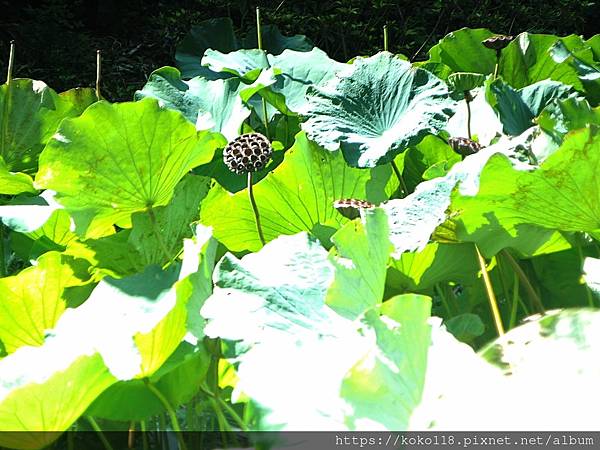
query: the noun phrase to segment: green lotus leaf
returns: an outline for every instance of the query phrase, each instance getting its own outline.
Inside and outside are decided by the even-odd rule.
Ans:
[[[366,354],[348,373],[342,384],[341,395],[353,408],[353,414],[345,419],[349,429],[362,429],[369,424],[376,424],[377,429],[398,430],[408,429],[413,412],[420,403],[426,378],[428,354],[431,341],[431,326],[428,322],[432,304],[428,297],[411,294],[394,297],[386,301],[378,312],[372,311],[366,315],[363,325],[374,329],[377,341],[377,349]]]
[[[425,137],[420,143],[410,148],[405,152],[405,156],[403,162],[402,175],[409,192],[413,192],[417,185],[423,181],[425,172],[431,167],[442,162],[449,168],[462,159],[443,139],[431,135]]]
[[[434,134],[445,126],[455,102],[449,98],[446,83],[422,69],[412,67],[410,63],[393,57],[390,53],[382,52],[372,57],[358,59],[323,87],[310,87],[307,94],[309,98],[306,107],[302,112],[308,119],[302,126],[310,138],[329,150],[335,150],[340,147],[347,162],[354,167],[371,167],[391,161],[396,155],[418,142],[427,134]]]
[[[546,80],[535,83],[518,90],[512,88],[499,79],[488,82],[486,89],[486,97],[488,102],[497,113],[503,125],[504,133],[515,136],[522,134],[528,128],[534,126],[533,119],[537,117],[545,107],[556,100],[563,99],[572,94],[572,88],[562,83]]]
[[[246,38],[238,39],[235,35],[231,18],[218,18],[207,20],[193,26],[190,32],[177,47],[176,60],[184,78],[190,78],[203,75],[205,69],[201,63],[202,58],[209,48],[223,53],[227,53],[242,49],[251,49],[257,47],[256,30],[250,30]],[[301,51],[310,51],[313,47],[312,43],[305,36],[299,35],[284,37],[274,25],[263,25],[261,29],[263,48],[268,52],[275,55],[282,53],[286,49]]]
[[[245,105],[253,95],[276,81],[271,71],[265,71],[251,84],[246,84],[237,78],[209,80],[201,77],[197,77],[187,81],[182,80],[179,71],[171,67],[164,67],[153,72],[144,88],[134,94],[137,100],[147,97],[159,99],[159,105],[181,111],[187,119],[196,125],[196,129],[214,131],[222,133],[228,140],[232,140],[239,135],[243,122],[249,117],[251,110]]]
[[[340,152],[327,152],[310,142],[303,133],[298,133],[293,147],[286,152],[284,161],[268,175],[253,187],[265,240],[269,241],[282,234],[294,234],[301,231],[309,231],[327,243],[332,233],[347,221],[333,206],[333,202],[345,198],[356,198],[378,203],[386,198],[384,189],[392,171],[385,167],[368,171],[347,167]],[[215,237],[232,251],[257,250],[261,247],[252,210],[246,190],[232,194],[217,184],[210,191],[201,208],[201,222],[213,228]]]
[[[426,246],[437,227],[445,223],[448,216],[452,195],[456,187],[465,195],[474,195],[479,187],[479,179],[481,172],[488,161],[494,154],[498,153],[508,156],[518,169],[523,170],[531,169],[531,165],[527,162],[523,162],[522,148],[530,149],[530,141],[533,130],[515,138],[504,138],[495,144],[485,148],[455,164],[446,176],[422,182],[418,185],[413,193],[402,199],[393,199],[381,205],[388,217],[390,238],[394,246],[393,257],[397,259],[406,251],[422,250]]]
[[[150,382],[158,389],[171,405],[180,405],[188,401],[197,393],[209,367],[210,356],[202,345],[194,346],[184,341],[159,370],[150,378]],[[114,421],[140,421],[165,412],[164,406],[143,380],[137,379],[115,383],[102,393],[87,410],[86,414]]]
[[[276,75],[277,82],[265,91],[265,96],[276,106],[276,101],[268,97],[269,90],[284,97],[286,109],[294,113],[300,113],[305,107],[307,101],[306,94],[310,86],[324,84],[333,78],[336,72],[344,69],[347,65],[338,62],[328,57],[326,53],[316,47],[310,51],[300,51],[286,50],[280,55],[269,57],[270,64],[282,73]],[[279,108],[283,113],[287,111]]]
[[[463,313],[465,314],[460,314],[453,317],[449,320],[445,322],[445,324],[449,332],[453,334],[456,338],[462,342],[469,342],[483,334],[485,330],[485,324],[478,315],[471,313]]]
[[[554,35],[520,33],[503,51],[500,67],[500,73],[503,79],[514,88],[519,89],[539,81],[548,79],[570,85],[582,92],[584,88],[576,70],[567,61],[559,62],[553,55],[552,48],[559,42],[563,44],[570,50],[580,47],[584,44],[580,36],[572,35],[561,38]]]
[[[426,245],[424,249],[418,252],[405,252],[397,260],[393,260],[388,271],[388,284],[393,290],[408,291],[423,291],[432,287],[437,283],[451,281],[463,283],[472,281],[479,268],[473,244],[442,244],[434,242]]]
[[[455,219],[459,227],[457,234],[464,239],[469,235],[473,236],[498,227],[517,233],[526,225],[533,225],[550,230],[596,232],[600,230],[600,211],[598,207],[600,195],[594,169],[599,162],[600,134],[597,126],[570,133],[560,148],[546,159],[537,170],[530,172],[516,171],[505,157],[499,155],[491,158],[481,174],[479,189],[475,196],[461,195],[453,195],[451,211],[459,212]],[[494,239],[498,241],[501,234],[495,233]]]
[[[600,102],[600,66],[597,62],[593,61],[593,57],[588,51],[579,49],[575,50],[569,49],[564,41],[559,41],[549,50],[555,61],[560,64],[568,64],[577,74],[582,85],[587,98],[593,105],[597,106]]]
[[[540,128],[550,135],[559,143],[563,141],[565,135],[570,131],[582,128],[589,124],[600,125],[600,107],[592,108],[586,99],[577,97],[571,97],[551,103],[541,112],[536,121]]]
[[[198,132],[180,113],[160,108],[155,100],[145,99],[138,102],[111,105],[105,102],[98,102],[87,109],[81,117],[64,121],[56,135],[48,144],[40,158],[40,169],[36,178],[36,186],[57,191],[56,198],[75,220],[77,234],[85,235],[92,220],[99,220],[109,224],[117,223],[124,228],[131,227],[131,216],[135,213],[166,205],[172,197],[175,186],[190,169],[211,160],[216,147],[224,144],[221,136],[208,132]]]
[[[597,304],[588,287],[582,279],[583,271],[581,258],[584,254],[585,249],[581,247],[579,249],[575,248],[531,258],[530,263],[537,281],[537,288],[546,308],[549,309],[586,306],[593,307]]]
[[[389,232],[387,218],[383,210],[376,208],[372,210],[366,210],[361,221],[355,220],[346,224],[330,238],[335,247],[330,255],[330,260],[335,269],[335,280],[331,285],[327,294],[326,303],[340,315],[350,319],[356,319],[368,309],[380,304],[383,298],[386,275],[386,269],[392,247],[388,237]]]
[[[270,67],[267,55],[264,50],[252,49],[248,50],[244,49],[228,53],[223,53],[216,50],[207,50],[202,58],[202,65],[207,67],[214,72],[222,72],[229,73],[250,82],[254,82],[262,70]]]
[[[429,386],[425,387],[426,399],[422,407],[422,421],[414,424],[416,429],[448,430],[468,422],[470,429],[483,430],[530,429],[551,431],[560,428],[575,430],[592,429],[597,420],[588,413],[600,398],[600,392],[596,382],[599,364],[598,330],[600,326],[600,314],[594,309],[565,309],[530,318],[525,324],[513,329],[484,348],[480,353],[481,357],[464,351],[451,360],[439,355],[439,361],[435,361],[431,353],[428,363],[439,370],[437,380],[428,379]],[[554,445],[561,442],[553,439]]]
[[[8,84],[0,85],[0,156],[4,162],[5,167],[11,172],[25,172],[33,175],[37,167],[38,155],[52,136],[63,118],[76,116],[77,112],[69,101],[62,98],[44,83],[40,81],[28,79],[13,79],[9,88]]]
[[[442,63],[448,67],[454,72],[470,72],[482,74],[489,74],[493,73],[496,61],[495,52],[485,47],[481,42],[494,34],[486,29],[476,29],[462,28],[447,35],[429,50],[429,63]]]
[[[232,355],[239,364],[237,389],[243,392],[267,412],[260,424],[260,429],[359,429],[361,420],[370,420],[380,426],[396,430],[406,428],[407,419],[419,400],[424,379],[430,327],[426,322],[431,304],[427,297],[407,296],[392,299],[381,306],[382,319],[378,309],[369,311],[361,320],[351,321],[340,316],[324,303],[335,270],[326,252],[316,241],[302,233],[292,236],[283,236],[268,244],[257,253],[246,255],[240,260],[228,254],[220,262],[215,272],[216,290],[203,306],[201,313],[208,321],[205,331],[209,336],[236,342]],[[334,303],[352,308],[353,298],[345,296]],[[234,317],[230,313],[232,308],[238,312]],[[384,391],[387,380],[392,382]]]
[[[15,195],[27,192],[35,194],[36,190],[33,186],[33,179],[27,174],[19,172],[14,173],[10,171],[0,156],[0,194],[9,195]]]
[[[65,288],[82,284],[82,280],[77,277],[73,268],[69,263],[70,258],[63,256],[56,252],[51,252],[39,258],[36,266],[27,268],[16,275],[0,279],[0,312],[0,338],[9,354],[23,346],[38,346],[43,344],[46,331],[53,328],[64,311],[67,303],[64,297]]]
[[[596,34],[586,41],[585,42],[586,46],[588,46],[591,50],[593,54],[594,61],[596,62],[600,62],[600,34]]]
[[[483,85],[485,78],[482,74],[478,73],[466,72],[455,72],[448,76],[447,83],[454,91],[462,93],[466,91],[470,91],[474,89]]]
[[[142,271],[151,264],[163,265],[176,256],[182,248],[184,238],[191,238],[192,230],[190,224],[198,219],[200,203],[208,193],[210,179],[187,174],[176,187],[172,198],[168,205],[158,208],[153,212],[154,220],[146,213],[135,213],[132,217],[133,229],[123,230],[111,235],[82,241],[71,242],[66,251],[67,254],[88,260],[96,270],[118,277],[135,274]]]
[[[82,351],[75,352],[65,341],[49,344],[40,348],[25,347],[17,353],[0,360],[0,446],[11,448],[36,450],[46,447],[54,441],[79,418],[94,399],[117,380],[107,367],[101,355],[96,352],[88,354]],[[70,336],[73,341],[77,341],[78,336]]]
[[[81,115],[87,107],[99,100],[98,99],[95,89],[89,88],[85,88],[77,87],[79,88],[74,88],[59,94],[60,98],[67,100],[74,108],[77,113],[77,115]]]

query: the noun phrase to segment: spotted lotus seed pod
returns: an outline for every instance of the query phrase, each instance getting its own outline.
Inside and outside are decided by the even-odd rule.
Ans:
[[[452,137],[448,139],[448,142],[454,151],[463,156],[466,156],[474,154],[481,150],[482,146],[477,142],[467,138],[459,137]]]
[[[503,35],[496,35],[482,41],[482,44],[486,47],[498,51],[504,48],[513,40],[513,36]]]
[[[259,133],[248,133],[240,136],[229,143],[223,152],[224,164],[233,172],[240,174],[257,171],[265,167],[272,155],[273,149],[268,139],[263,135]]]
[[[344,199],[335,201],[333,205],[336,210],[345,217],[352,220],[360,216],[360,209],[370,209],[375,207],[374,204],[363,200],[351,199]]]

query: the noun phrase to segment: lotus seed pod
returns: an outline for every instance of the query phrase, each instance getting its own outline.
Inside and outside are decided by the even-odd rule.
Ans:
[[[474,154],[481,150],[482,146],[475,141],[467,138],[459,137],[452,137],[448,139],[449,146],[450,145],[454,151],[463,156],[466,156]]]
[[[248,133],[240,136],[229,143],[223,152],[223,158],[226,165],[231,171],[240,174],[258,171],[265,167],[271,158],[273,150],[270,142],[265,136],[259,133]]]
[[[482,44],[486,47],[494,50],[499,51],[506,47],[513,39],[513,36],[503,35],[496,35],[482,41]]]
[[[334,202],[333,206],[338,212],[348,219],[352,220],[360,216],[360,209],[370,209],[375,207],[374,204],[367,201],[355,199],[342,199]]]

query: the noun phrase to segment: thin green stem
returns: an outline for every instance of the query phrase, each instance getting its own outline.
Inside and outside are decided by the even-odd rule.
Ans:
[[[467,108],[467,137],[472,140],[471,125],[471,113],[470,102],[467,98],[467,94],[465,94],[465,100]]]
[[[383,27],[383,47],[384,51],[388,52],[388,41],[389,43],[388,34],[388,27],[389,26],[385,25]]]
[[[110,443],[106,438],[103,433],[101,429],[95,420],[92,416],[86,416],[87,421],[89,422],[93,430],[98,434],[99,438],[103,445],[106,450],[113,450],[113,449]]]
[[[156,388],[147,378],[143,380],[147,387],[157,398],[161,402],[163,406],[166,410],[169,416],[171,424],[173,430],[176,434],[181,450],[187,450],[185,442],[181,433],[181,428],[175,410],[167,399],[158,388]]]
[[[15,43],[13,39],[10,43],[9,61],[8,62],[7,76],[6,81],[7,85],[10,85],[12,81],[13,69],[14,65],[15,47]]]
[[[135,438],[136,426],[135,421],[131,421],[130,424],[128,431],[128,448],[131,449],[135,447]]]
[[[257,40],[258,50],[263,50],[262,35],[261,24],[260,9],[258,6],[256,9],[256,18]],[[268,116],[267,103],[265,98],[261,96],[263,114],[263,118],[265,130],[266,137],[270,140],[269,130],[268,123]],[[265,60],[268,67],[269,63],[267,53],[266,51],[263,51]]]
[[[95,91],[98,102],[99,101],[101,100],[100,84],[101,82],[101,51],[98,49],[96,52],[96,72]]]
[[[252,172],[248,172],[247,177],[247,185],[250,203],[255,217],[256,226],[259,238],[263,246],[264,246],[266,242],[263,233],[260,221],[260,217],[257,205],[254,197],[253,190],[252,176]]]
[[[0,277],[5,277],[7,274],[7,266],[5,257],[6,257],[5,241],[4,230],[4,226],[0,220]]]
[[[502,249],[501,254],[510,264],[519,277],[521,282],[528,294],[532,303],[535,307],[541,314],[545,314],[545,309],[541,300],[539,296],[533,287],[529,279],[521,267],[518,263],[508,251]]]
[[[409,194],[408,193],[407,185],[406,184],[401,173],[394,160],[393,159],[390,163],[393,170],[399,182],[401,190],[402,190],[402,197],[404,197]]]
[[[514,328],[516,324],[518,308],[519,292],[519,278],[516,272],[513,272],[513,292],[510,318],[509,325],[509,329]]]
[[[501,53],[500,50],[496,50],[496,62],[494,70],[493,78],[494,80],[498,77],[500,62],[500,57]]]
[[[170,253],[161,235],[157,220],[153,210],[152,206],[147,206],[147,212],[150,219],[153,232],[156,238],[160,248],[163,253],[163,255],[167,261],[171,260]]]
[[[256,6],[256,17],[257,37],[257,42],[258,48],[259,50],[263,50],[262,40],[261,23],[260,12],[260,8]]]
[[[496,298],[490,278],[487,269],[485,261],[478,248],[476,244],[474,244],[480,269],[481,269],[482,277],[485,287],[495,325],[499,336],[503,336],[505,334]]]
[[[439,296],[443,306],[448,316],[448,318],[452,318],[452,313],[446,298],[439,285],[437,282],[434,286],[434,290],[438,296]]]

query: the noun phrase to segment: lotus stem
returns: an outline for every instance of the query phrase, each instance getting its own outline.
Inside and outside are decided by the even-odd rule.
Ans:
[[[169,251],[163,239],[159,229],[157,220],[153,210],[152,206],[148,206],[147,211],[149,217],[151,222],[153,232],[161,249],[166,260],[168,261],[171,259]]]
[[[95,91],[97,99],[97,102],[101,100],[100,86],[101,80],[101,51],[98,49],[96,52],[96,74]]]
[[[132,450],[135,446],[135,436],[136,426],[135,421],[131,421],[130,424],[128,431],[128,448]]]
[[[179,445],[181,450],[187,450],[185,442],[181,433],[181,429],[176,413],[174,409],[166,397],[162,393],[159,389],[154,386],[146,377],[143,381],[147,387],[157,398],[162,404],[166,410],[169,416],[170,420],[173,430],[176,434]]]
[[[388,41],[389,43],[388,36],[388,27],[389,26],[385,25],[383,27],[383,47],[384,51],[388,52]]]
[[[262,36],[261,26],[260,9],[259,7],[256,7],[256,19],[257,39],[257,43],[258,49],[264,51],[264,56],[268,66],[269,63],[268,60],[267,52],[263,50]],[[267,103],[264,97],[261,96],[262,105],[264,120],[265,134],[270,141],[268,125],[268,118]]]
[[[10,43],[9,62],[8,60],[7,78],[6,81],[7,85],[10,85],[12,78],[14,62],[15,50],[15,44],[14,40],[11,40]]]
[[[247,184],[250,203],[254,214],[257,231],[261,242],[263,246],[266,244],[261,225],[260,221],[260,217],[257,205],[254,196],[253,191],[252,172],[248,172],[247,177]]]
[[[502,250],[501,252],[504,257],[511,265],[519,277],[520,280],[528,294],[532,303],[541,314],[545,314],[545,309],[541,300],[539,296],[533,287],[529,279],[521,267],[518,263],[508,251]]]
[[[7,274],[7,266],[5,256],[6,251],[5,246],[4,226],[2,222],[0,220],[0,277],[5,277]]]
[[[496,51],[496,62],[494,70],[493,78],[494,80],[497,79],[499,71],[500,61],[501,51],[502,50],[498,49]]]
[[[503,336],[505,333],[500,314],[497,301],[489,275],[487,269],[485,261],[478,247],[475,243],[475,248],[478,260],[479,265],[482,273],[482,278],[486,289],[486,293],[489,301],[492,314],[497,331],[499,336]]]
[[[403,194],[402,197],[404,197],[409,194],[408,193],[407,185],[406,184],[401,173],[394,160],[393,159],[390,163],[393,170],[398,180]]]
[[[101,429],[95,420],[92,416],[86,416],[87,421],[89,422],[93,430],[97,433],[99,438],[103,445],[106,450],[113,450],[113,449],[110,443],[106,438],[103,433]]]
[[[510,318],[509,325],[509,329],[513,329],[516,324],[517,314],[518,309],[519,291],[519,279],[518,275],[515,271],[513,274],[513,294]]]
[[[471,113],[470,102],[471,96],[469,92],[470,91],[465,91],[464,95],[467,108],[467,137],[472,140],[471,125]]]

